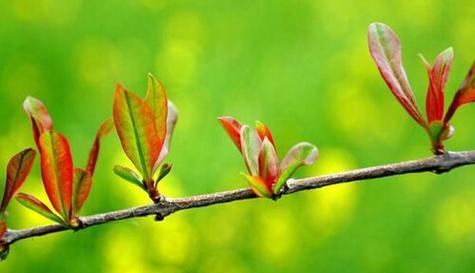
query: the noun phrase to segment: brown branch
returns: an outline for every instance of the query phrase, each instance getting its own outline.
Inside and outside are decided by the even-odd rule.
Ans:
[[[433,172],[438,174],[446,172],[463,165],[475,164],[475,151],[468,151],[464,152],[450,152],[445,154],[424,159],[396,163],[365,168],[334,174],[298,179],[290,179],[281,193],[283,195],[291,194],[296,192],[318,188],[341,183],[379,178],[410,173],[429,172]],[[146,206],[132,208],[84,217],[79,218],[83,225],[80,229],[84,229],[93,226],[130,218],[141,217],[156,215],[156,220],[161,220],[165,217],[178,211],[247,199],[258,198],[250,189],[239,189],[235,190],[180,198],[169,199],[165,198],[159,203]],[[15,242],[32,237],[41,236],[70,229],[71,228],[56,224],[54,225],[42,226],[28,229],[14,230],[9,230],[3,239],[3,245],[7,247]]]

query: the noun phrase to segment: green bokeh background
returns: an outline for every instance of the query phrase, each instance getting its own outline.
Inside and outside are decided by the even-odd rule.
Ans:
[[[175,166],[172,172],[160,185],[166,196],[174,197],[232,189],[247,185],[238,174],[244,169],[239,154],[216,121],[218,115],[233,115],[248,124],[259,118],[272,129],[281,155],[295,143],[306,140],[318,145],[322,154],[317,164],[299,172],[299,176],[315,175],[422,157],[430,155],[428,138],[395,101],[380,77],[367,51],[366,30],[369,23],[379,20],[388,24],[401,36],[405,66],[421,107],[428,81],[417,55],[421,51],[430,60],[449,45],[457,52],[446,94],[451,98],[475,56],[475,2],[434,0],[366,1],[163,1],[159,0],[103,1],[9,0],[0,2],[0,166],[5,166],[10,156],[25,147],[34,145],[28,121],[21,107],[24,96],[31,95],[42,99],[50,109],[57,130],[69,137],[76,164],[83,165],[96,130],[102,120],[111,114],[114,85],[120,81],[130,89],[144,96],[147,72],[152,72],[165,83],[169,96],[181,111],[168,160]],[[468,167],[444,175],[418,174],[343,185],[288,196],[276,202],[265,200],[244,201],[178,213],[157,224],[150,218],[129,220],[88,229],[77,233],[67,232],[26,240],[13,245],[8,260],[0,264],[1,273],[44,272],[162,272],[167,273],[190,272],[418,272],[475,272],[475,169]],[[120,181],[111,171],[114,164],[131,165],[121,151],[118,139],[114,134],[105,139],[92,192],[84,210],[87,215],[148,203],[146,196],[132,185]],[[458,132],[447,144],[450,150],[474,149],[475,106],[463,107],[452,121]],[[50,223],[13,202],[9,210],[10,228],[23,228]],[[37,163],[23,190],[46,200],[38,168]]]

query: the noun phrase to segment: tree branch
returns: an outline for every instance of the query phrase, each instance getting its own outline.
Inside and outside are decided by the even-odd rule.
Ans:
[[[464,152],[449,152],[445,154],[424,159],[396,163],[365,168],[334,174],[298,179],[290,179],[286,185],[280,194],[285,195],[305,190],[314,189],[336,184],[365,180],[411,173],[430,172],[440,174],[464,165],[475,164],[475,151],[468,151]],[[79,217],[82,224],[82,229],[97,225],[130,218],[141,217],[152,215],[156,215],[156,220],[161,220],[165,217],[178,211],[247,199],[258,198],[250,189],[238,189],[236,190],[172,199],[164,198],[159,203],[141,207],[137,207],[83,217]],[[2,242],[5,248],[17,241],[32,237],[41,236],[70,229],[69,227],[55,224],[51,225],[18,230],[9,230],[4,237]]]

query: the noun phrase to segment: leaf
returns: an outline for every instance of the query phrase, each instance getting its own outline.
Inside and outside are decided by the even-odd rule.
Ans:
[[[168,101],[167,127],[166,135],[165,138],[164,143],[160,152],[160,156],[159,157],[155,163],[153,170],[154,173],[157,170],[161,163],[168,154],[172,135],[178,119],[178,113],[176,108],[174,104],[170,101]]]
[[[253,176],[242,173],[242,174],[246,179],[248,181],[249,185],[255,194],[260,197],[271,198],[272,198],[272,194],[268,189],[265,182],[261,177],[257,176]]]
[[[90,192],[92,184],[92,177],[91,173],[85,170],[79,168],[75,168],[74,170],[73,183],[72,202],[73,216],[77,216],[85,202]]]
[[[147,191],[139,176],[132,170],[128,168],[122,166],[116,165],[113,170],[115,174],[119,176],[125,180],[137,186],[146,191]]]
[[[166,93],[164,88],[160,81],[158,81],[152,74],[148,74],[148,84],[146,96],[145,101],[150,108],[153,114],[156,129],[159,140],[159,146],[162,147],[166,136],[167,128],[167,122],[168,102]]]
[[[92,177],[94,173],[98,157],[100,149],[100,145],[101,139],[112,131],[113,127],[114,124],[112,119],[108,117],[101,125],[97,133],[92,147],[90,151],[86,169],[86,171],[90,173]]]
[[[172,168],[172,165],[168,164],[163,164],[161,168],[157,179],[155,183],[155,187],[164,177],[168,175]]]
[[[401,50],[399,38],[396,35],[389,27],[381,23],[373,23],[369,25],[368,34],[368,42],[371,55],[375,62],[383,78],[391,91],[400,103],[410,115],[417,122],[422,126],[425,127],[425,122],[418,108],[413,92],[411,88],[404,69],[401,57]]]
[[[44,186],[50,201],[57,212],[61,214],[66,221],[70,218],[71,206],[72,185],[73,181],[73,163],[70,148],[67,139],[59,133],[53,131],[49,131],[42,134],[39,139],[41,155],[41,170]]]
[[[132,162],[141,173],[145,180],[149,180],[152,178],[154,165],[160,154],[161,146],[154,123],[154,118],[151,110],[147,104],[136,95],[127,91],[119,84],[116,89],[113,109],[114,121],[123,149]]]
[[[280,166],[280,175],[274,187],[273,191],[277,194],[285,184],[286,182],[293,174],[299,167],[306,165],[310,165],[314,163],[318,156],[318,149],[312,144],[305,142],[298,144],[291,148],[287,154],[284,158]]]
[[[257,132],[246,125],[242,126],[240,133],[241,135],[241,144],[243,157],[247,168],[249,172],[252,176],[259,176],[259,167],[258,160],[261,143],[257,134]]]
[[[30,171],[34,161],[36,153],[33,149],[29,148],[18,153],[11,158],[8,164],[7,169],[7,175],[6,179],[5,188],[2,201],[0,208],[0,215],[5,213],[7,207],[12,198],[20,188],[23,184]]]
[[[16,199],[19,203],[28,208],[49,219],[58,223],[63,224],[64,224],[64,221],[50,210],[44,203],[32,196],[24,193],[19,193],[16,197]]]
[[[464,81],[456,93],[454,98],[444,119],[444,122],[449,122],[453,116],[456,110],[461,106],[465,104],[470,103],[475,101],[475,61],[474,61]]]
[[[232,117],[228,116],[223,116],[218,118],[219,121],[229,136],[240,152],[242,152],[241,143],[241,130],[242,126],[239,121],[238,121]]]
[[[274,147],[275,149],[275,143],[272,135],[270,131],[266,125],[259,121],[256,121],[256,129],[260,139],[262,141],[265,139],[263,138],[268,138],[271,143]]]
[[[268,189],[271,189],[277,178],[279,173],[279,170],[277,154],[273,145],[267,137],[266,137],[262,143],[259,155],[259,176],[264,180],[266,184]]]
[[[33,97],[27,96],[23,104],[24,109],[30,118],[32,122],[33,133],[35,142],[39,148],[39,138],[42,133],[46,131],[53,130],[53,123],[49,113],[45,105],[39,100]]]
[[[7,231],[7,227],[5,222],[1,221],[0,222],[0,239],[2,239],[4,235],[5,235]]]
[[[444,112],[444,94],[445,86],[447,81],[454,55],[453,50],[450,46],[449,48],[440,53],[436,58],[433,67],[426,61],[422,55],[420,55],[422,59],[425,64],[428,74],[429,78],[429,85],[426,98],[426,109],[428,124],[430,124],[435,121],[442,121]]]

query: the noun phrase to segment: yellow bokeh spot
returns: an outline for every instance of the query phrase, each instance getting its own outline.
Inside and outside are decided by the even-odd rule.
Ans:
[[[311,224],[321,238],[334,234],[350,219],[357,202],[357,185],[352,183],[344,184],[325,187],[311,192],[307,195],[309,200],[306,200],[308,218]],[[331,149],[324,152],[325,157],[319,165],[320,173],[333,173],[353,169],[354,165],[351,155],[341,150]]]
[[[197,59],[202,52],[203,44],[205,40],[204,35],[204,30],[201,19],[196,13],[188,12],[182,12],[174,15],[160,32],[164,47],[157,59],[157,66],[161,77],[166,78],[171,83],[182,87],[191,85],[194,79],[196,73]]]
[[[104,88],[110,89],[110,83],[115,82],[120,78],[120,75],[129,74],[124,71],[128,68],[124,63],[122,51],[112,42],[104,39],[85,39],[80,42],[75,50],[74,56],[80,79],[86,83],[99,89]]]
[[[267,262],[281,266],[285,265],[293,257],[292,253],[296,243],[293,234],[294,234],[292,225],[295,221],[292,220],[293,216],[292,212],[288,209],[279,206],[278,208],[271,207],[267,207],[264,213],[259,214],[260,217],[255,225],[260,228],[251,231],[256,233],[254,242],[260,257]]]
[[[150,268],[146,268],[146,264],[144,262],[144,252],[150,249],[147,246],[143,244],[144,240],[140,238],[141,236],[139,232],[129,230],[130,227],[126,228],[119,228],[115,227],[107,232],[104,236],[103,242],[99,245],[103,246],[103,256],[105,257],[104,262],[108,272],[113,273],[135,273],[146,272],[150,270]]]
[[[42,0],[38,1],[18,0],[7,1],[10,9],[15,17],[19,20],[24,22],[41,23],[48,23],[58,25],[62,25],[70,23],[76,19],[81,7],[81,0],[75,0],[64,1],[58,0]]]
[[[472,199],[473,193],[468,197],[460,195],[451,196],[439,204],[435,211],[434,220],[435,229],[439,238],[446,243],[463,244],[466,240],[475,236],[475,200]]]

